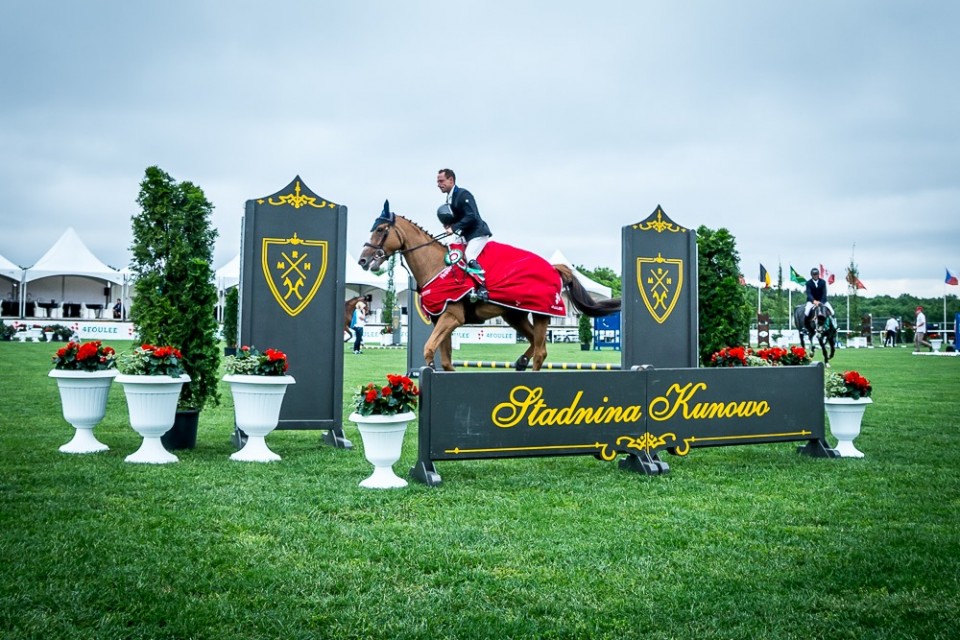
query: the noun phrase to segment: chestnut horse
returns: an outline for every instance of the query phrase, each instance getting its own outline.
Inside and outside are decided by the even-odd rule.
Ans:
[[[539,370],[547,355],[546,337],[550,316],[502,306],[492,301],[473,303],[464,300],[448,303],[441,315],[432,317],[434,328],[424,347],[425,365],[432,367],[435,354],[439,348],[443,371],[453,371],[451,355],[451,336],[454,330],[465,324],[478,324],[500,316],[531,344],[515,363],[516,370],[524,370],[531,361],[534,372]],[[358,262],[364,270],[377,269],[393,254],[398,253],[405,259],[419,290],[446,267],[447,246],[419,226],[404,217],[390,213],[387,207],[377,220],[369,240],[365,245]],[[605,316],[620,311],[621,299],[594,301],[566,265],[553,265],[575,308],[589,317]]]
[[[353,332],[351,328],[352,315],[357,305],[360,301],[364,301],[367,305],[368,313],[372,299],[372,294],[365,294],[367,295],[353,297],[347,300],[344,307],[344,343],[353,340]]]

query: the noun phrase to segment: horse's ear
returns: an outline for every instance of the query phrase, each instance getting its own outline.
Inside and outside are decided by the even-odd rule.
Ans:
[[[389,213],[389,201],[385,200],[382,212],[382,215],[385,219]]]

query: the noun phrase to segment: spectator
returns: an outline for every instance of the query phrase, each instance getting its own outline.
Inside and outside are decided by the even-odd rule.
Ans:
[[[884,345],[885,347],[889,346],[891,347],[896,345],[896,335],[899,329],[899,323],[892,315],[887,321],[885,327],[885,336]]]
[[[122,319],[123,309],[122,303],[120,298],[117,298],[115,305],[113,307],[113,319]]]
[[[917,306],[916,311],[915,334],[914,338],[915,346],[914,353],[919,353],[921,345],[929,347],[932,351],[934,350],[932,344],[924,339],[927,330],[926,325],[926,320],[922,306]]]

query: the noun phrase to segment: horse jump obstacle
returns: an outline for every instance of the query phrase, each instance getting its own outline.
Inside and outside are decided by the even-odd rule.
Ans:
[[[616,363],[560,363],[544,362],[541,369],[554,370],[563,370],[604,371],[621,370],[621,365]],[[461,360],[452,362],[454,366],[460,368],[501,369],[515,369],[516,362],[500,361],[478,361]]]
[[[804,442],[797,451],[815,457],[838,457],[825,441],[825,420],[821,403],[824,365],[752,368],[697,368],[697,278],[695,237],[689,230],[671,221],[659,206],[646,220],[623,228],[623,344],[620,370],[586,369],[574,362],[564,375],[505,372],[493,377],[483,372],[438,373],[429,368],[420,369],[421,394],[417,464],[409,471],[412,477],[433,487],[442,481],[433,463],[438,460],[570,455],[592,455],[608,462],[625,453],[620,467],[654,476],[669,472],[669,466],[658,457],[662,450],[686,456],[693,448],[781,442]],[[514,369],[512,363],[498,362],[488,368]]]
[[[662,450],[683,456],[695,448],[794,441],[806,443],[797,450],[816,457],[836,457],[826,444],[823,405],[811,399],[822,395],[823,366],[819,363],[810,366],[747,368],[663,369],[635,367],[627,371],[570,371],[565,374],[509,372],[492,375],[482,372],[439,373],[427,368],[420,370],[421,400],[419,411],[418,462],[409,472],[412,477],[433,487],[442,481],[433,463],[438,460],[453,460],[540,456],[591,455],[608,462],[625,453],[619,467],[651,475],[667,474],[669,466],[658,457]]]

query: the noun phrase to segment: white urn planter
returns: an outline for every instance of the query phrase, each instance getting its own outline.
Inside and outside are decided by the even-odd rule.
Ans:
[[[159,438],[173,426],[181,387],[191,379],[186,374],[176,378],[168,376],[136,375],[121,374],[116,377],[116,381],[123,386],[128,408],[131,427],[144,438],[139,450],[125,458],[125,462],[136,463],[161,464],[178,462],[177,456],[167,451]]]
[[[64,419],[76,429],[71,441],[59,448],[60,452],[76,454],[100,452],[109,450],[108,446],[97,439],[93,433],[93,429],[104,417],[111,384],[118,373],[115,369],[96,371],[54,370],[47,375],[57,380]]]
[[[242,461],[263,462],[280,461],[280,456],[270,450],[265,441],[265,437],[277,427],[283,399],[288,385],[295,384],[295,378],[287,375],[281,376],[239,375],[234,374],[226,376],[222,379],[230,385],[233,398],[236,426],[248,436],[246,442],[240,450],[230,456],[231,460]]]
[[[865,455],[853,445],[853,440],[860,434],[862,418],[867,406],[872,403],[872,399],[862,397],[858,399],[848,398],[825,398],[824,402],[831,434],[839,441],[835,449],[841,457],[850,457],[861,458]]]
[[[357,425],[363,442],[365,458],[375,467],[372,475],[359,483],[361,487],[382,489],[407,487],[407,481],[399,477],[394,473],[392,465],[399,460],[404,436],[408,423],[415,418],[415,413],[409,412],[392,415],[376,415],[364,416],[354,411],[348,418]]]

